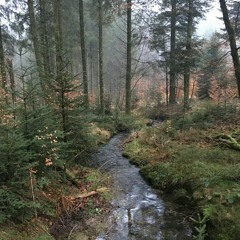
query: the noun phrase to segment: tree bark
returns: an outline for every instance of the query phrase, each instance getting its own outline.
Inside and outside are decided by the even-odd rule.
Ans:
[[[171,0],[171,37],[170,42],[171,40],[170,46],[171,44],[170,51],[170,88],[169,103],[171,104],[175,104],[176,102],[176,63],[175,59],[176,45],[176,10],[177,12],[176,5],[176,0]]]
[[[88,110],[89,104],[88,88],[88,84],[87,67],[86,51],[85,42],[85,32],[84,17],[83,0],[79,0],[79,11],[80,29],[80,43],[81,47],[82,63],[83,81],[84,99],[84,105]]]
[[[103,15],[102,0],[98,0],[99,5],[98,6],[98,19],[99,37],[99,82],[100,106],[100,113],[103,114],[104,114],[105,110],[104,109],[104,89],[103,72]]]
[[[62,130],[64,134],[64,140],[66,143],[67,139],[66,135],[67,129],[67,114],[66,97],[65,95],[66,91],[65,80],[63,74],[64,74],[63,69],[64,71],[63,60],[63,55],[62,57],[63,47],[62,33],[61,22],[61,0],[53,0],[54,19],[55,31],[55,37],[56,57],[56,81],[59,86],[58,95],[59,93],[59,102],[61,111],[62,125]]]
[[[16,97],[15,82],[13,69],[13,65],[12,60],[8,59],[7,58],[8,72],[10,81],[10,85],[12,98],[12,104],[15,105],[16,101]],[[15,116],[15,113],[14,114]]]
[[[188,12],[187,34],[186,45],[185,67],[184,72],[184,110],[190,109],[189,108],[189,92],[190,74],[190,67],[191,57],[192,43],[193,25],[193,0],[188,0],[189,7]]]
[[[2,87],[5,91],[6,89],[7,80],[6,75],[6,71],[5,60],[4,53],[3,42],[2,31],[2,27],[0,24],[0,69],[1,73]]]
[[[131,0],[127,0],[127,56],[126,75],[126,88],[125,107],[125,112],[126,114],[130,114],[131,112],[131,87],[132,71],[131,67],[132,63],[132,2]]]
[[[40,79],[40,85],[43,93],[45,96],[46,91],[45,87],[43,71],[43,63],[41,53],[41,46],[38,34],[35,16],[34,9],[33,0],[27,0],[28,8],[28,13],[30,24],[30,32],[32,39],[34,50],[36,61],[37,66],[38,70],[38,74]]]
[[[169,103],[169,85],[168,70],[168,64],[166,60],[165,67],[165,73],[166,87],[166,92],[165,90],[166,96],[166,104],[168,107]]]
[[[51,67],[49,51],[50,47],[48,33],[47,17],[46,8],[46,1],[44,0],[39,0],[40,12],[40,29],[41,43],[44,48],[42,48],[42,50],[43,66],[45,79],[48,81],[51,76]]]
[[[62,32],[61,23],[61,15],[60,8],[61,0],[53,0],[54,19],[55,39],[56,57],[56,68],[57,78],[62,78],[63,64],[62,52],[63,48]]]
[[[231,52],[234,68],[236,80],[237,81],[238,97],[240,97],[240,64],[238,51],[236,43],[236,37],[235,32],[233,26],[232,26],[228,15],[228,11],[225,0],[219,0],[221,9],[223,16],[224,23],[228,34],[230,45]]]

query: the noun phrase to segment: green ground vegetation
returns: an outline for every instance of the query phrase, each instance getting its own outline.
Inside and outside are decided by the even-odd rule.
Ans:
[[[189,113],[173,115],[172,119],[160,123],[155,126],[145,127],[141,131],[133,132],[130,136],[125,146],[124,154],[129,157],[130,161],[140,167],[140,173],[151,185],[168,193],[172,200],[187,207],[192,209],[193,214],[191,218],[196,225],[195,239],[202,239],[221,240],[235,240],[239,239],[240,231],[240,188],[239,184],[240,176],[240,156],[239,152],[240,132],[239,124],[240,120],[237,110],[230,107],[226,108],[209,105]]]
[[[50,119],[38,122],[37,129],[28,130],[32,136],[21,134],[21,129],[13,122],[10,128],[2,123],[0,127],[1,134],[0,137],[1,160],[0,167],[1,172],[0,177],[1,181],[0,198],[0,239],[5,240],[41,240],[54,239],[52,235],[59,238],[60,235],[64,239],[78,239],[79,234],[85,235],[86,238],[95,236],[105,224],[100,224],[103,218],[108,214],[111,195],[109,191],[101,191],[88,197],[81,199],[75,196],[90,193],[99,189],[107,189],[111,187],[110,180],[108,174],[102,173],[96,169],[87,167],[91,159],[91,153],[97,150],[100,145],[104,144],[115,134],[120,131],[128,131],[140,129],[145,123],[136,117],[126,116],[120,113],[116,116],[112,115],[99,116],[92,113],[87,113],[76,118],[69,132],[67,143],[64,141],[62,132],[58,130],[56,125]],[[71,226],[75,221],[82,223],[83,228],[73,229]],[[65,229],[61,224],[64,220],[67,227]],[[80,218],[74,219],[77,214]],[[56,227],[50,229],[51,225]]]

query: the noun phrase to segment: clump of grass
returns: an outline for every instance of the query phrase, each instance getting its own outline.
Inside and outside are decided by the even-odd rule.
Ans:
[[[156,159],[155,152],[151,146],[145,146],[145,147],[137,141],[135,140],[132,141],[132,142],[125,146],[123,155],[129,158],[130,162],[138,166],[144,166],[150,162],[150,161],[154,161],[155,157]]]
[[[169,157],[170,152],[168,151],[167,150],[166,145],[168,145],[169,141],[170,138],[163,131],[162,133],[162,128],[154,128],[144,127],[141,131],[135,132],[134,132],[130,135],[128,141],[127,139],[128,144],[125,144],[124,149],[124,155],[128,157],[132,163],[137,165],[140,166],[144,166],[148,164],[149,163],[153,163],[157,162],[164,161]]]
[[[145,119],[137,115],[127,115],[120,113],[114,117],[115,122],[115,126],[117,130],[117,131],[122,132],[129,132],[133,130],[139,130],[145,126]]]
[[[54,238],[46,231],[48,231],[48,227],[46,226],[44,222],[39,221],[37,224],[32,222],[27,224],[15,225],[11,223],[6,224],[1,226],[0,235],[0,239],[3,240],[50,240],[54,240]]]

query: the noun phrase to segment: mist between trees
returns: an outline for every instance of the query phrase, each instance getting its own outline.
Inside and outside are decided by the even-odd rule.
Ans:
[[[27,192],[30,196],[28,181],[30,172],[35,171],[39,187],[43,185],[53,171],[67,168],[74,161],[83,159],[91,149],[91,142],[86,131],[84,115],[90,112],[102,115],[123,111],[127,114],[133,112],[146,112],[146,109],[158,109],[164,105],[183,104],[184,110],[188,110],[196,99],[210,99],[221,104],[226,104],[239,96],[240,90],[240,72],[238,51],[239,33],[239,2],[229,0],[227,7],[224,0],[219,1],[227,31],[223,30],[221,33],[214,33],[210,39],[202,39],[196,36],[196,25],[210,8],[209,0],[167,0],[161,1],[125,0],[53,0],[49,1],[39,0],[8,0],[0,9],[1,18],[0,37],[0,69],[1,75],[0,104],[0,160],[0,197],[5,200],[0,200],[0,222],[17,215],[26,216],[27,209],[37,207],[35,201],[29,202],[29,196],[22,198]]]

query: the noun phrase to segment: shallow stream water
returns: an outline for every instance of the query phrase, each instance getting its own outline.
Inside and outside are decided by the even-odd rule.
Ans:
[[[108,171],[112,177],[113,183],[114,196],[112,201],[113,211],[109,219],[106,219],[106,225],[109,227],[102,234],[98,236],[96,240],[184,240],[193,239],[191,230],[188,223],[185,219],[184,214],[178,212],[174,206],[170,203],[162,200],[160,195],[145,182],[139,173],[139,169],[129,163],[128,159],[124,158],[122,155],[122,145],[127,136],[126,134],[119,134],[110,140],[110,142],[99,150],[94,156],[94,161],[98,168]]]

